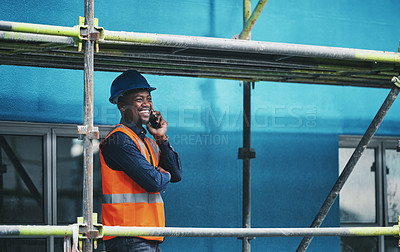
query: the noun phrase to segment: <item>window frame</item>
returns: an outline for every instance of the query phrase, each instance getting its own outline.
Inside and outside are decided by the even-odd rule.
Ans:
[[[386,149],[396,149],[397,144],[400,137],[398,136],[374,136],[371,140],[367,147],[368,148],[375,148],[375,160],[376,172],[375,176],[376,206],[375,204],[376,212],[376,223],[359,223],[355,222],[351,223],[340,223],[340,225],[345,227],[356,226],[391,226],[397,223],[388,223],[388,216],[387,187],[386,170],[383,168],[386,167],[386,162],[384,157]],[[362,136],[350,135],[339,135],[338,151],[341,148],[355,148],[361,140]],[[377,246],[379,251],[385,251],[385,242],[395,238],[379,236]]]
[[[388,188],[387,180],[387,176],[384,176],[383,179],[383,189],[385,193],[384,202],[384,222],[385,226],[391,226],[399,224],[396,222],[389,222],[388,206],[387,193],[387,186]],[[383,147],[382,153],[382,157],[386,156],[385,155],[385,150],[389,149],[393,149],[396,150],[397,144],[397,140],[392,139],[392,141],[386,141],[382,143],[382,149]],[[386,159],[383,159],[382,163],[384,168],[385,166],[386,168]]]
[[[379,155],[380,149],[379,142],[374,139],[372,139],[367,148],[374,149],[375,155],[375,167],[376,165],[375,178],[375,222],[371,223],[364,223],[352,222],[340,223],[341,226],[355,226],[353,225],[362,226],[380,226],[382,214],[380,210],[382,205],[379,205],[382,200],[380,195],[381,195],[380,185],[381,169],[381,164]],[[360,136],[339,136],[339,148],[337,149],[344,148],[356,148],[361,138]],[[345,185],[348,182],[346,181]],[[339,196],[340,198],[340,193]]]
[[[51,214],[49,196],[52,192],[51,193],[51,188],[48,187],[48,182],[49,182],[48,178],[51,174],[50,155],[49,157],[50,151],[49,147],[50,145],[50,138],[51,132],[46,128],[36,127],[36,125],[29,125],[29,132],[25,126],[18,124],[3,125],[1,122],[0,127],[0,134],[3,135],[28,136],[41,136],[43,140],[42,142],[43,154],[43,184],[44,216],[44,221],[43,225],[47,225],[51,223]]]
[[[74,137],[78,138],[77,128],[78,124],[39,123],[35,122],[0,121],[0,134],[3,135],[30,136],[43,136],[43,142],[43,182],[44,220],[43,225],[55,225],[57,222],[57,176],[56,172],[57,156],[57,137]],[[105,138],[109,131],[115,127],[112,125],[99,125],[100,139]],[[49,237],[45,237],[46,241],[46,251],[54,251],[54,236]],[[18,236],[8,236],[1,239],[15,238],[24,239],[24,237]],[[43,239],[43,236],[33,236],[28,239]]]
[[[51,197],[52,193],[51,189],[49,185],[49,180],[52,175],[50,158],[51,152],[50,145],[51,147],[51,132],[48,127],[41,127],[40,125],[28,123],[20,123],[0,121],[0,134],[3,135],[31,136],[39,136],[43,137],[42,145],[43,151],[43,183],[44,183],[43,187],[44,217],[44,221],[43,225],[52,225],[52,217],[53,213],[51,207]],[[52,237],[46,237],[46,247],[51,249],[52,243]],[[9,239],[21,238],[20,236],[11,236],[4,238],[6,239],[11,238]],[[38,238],[43,239],[43,236],[33,236],[29,239],[34,239]]]

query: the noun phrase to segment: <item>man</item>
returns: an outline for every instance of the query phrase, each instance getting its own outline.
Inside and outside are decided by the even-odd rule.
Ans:
[[[178,155],[170,145],[166,133],[168,124],[158,111],[154,111],[150,92],[154,90],[140,73],[130,69],[119,76],[112,82],[110,102],[117,105],[121,115],[121,120],[100,145],[100,153],[102,169],[103,196],[102,213],[102,224],[108,226],[146,226],[165,227],[164,207],[160,192],[165,190],[169,182],[177,182],[181,180],[182,171]],[[103,237],[108,252],[153,251],[160,251],[159,245],[165,237],[144,237]],[[153,126],[149,123],[151,114],[155,114],[157,118]],[[146,136],[146,131],[142,125],[146,125],[148,131],[154,138],[156,142]]]

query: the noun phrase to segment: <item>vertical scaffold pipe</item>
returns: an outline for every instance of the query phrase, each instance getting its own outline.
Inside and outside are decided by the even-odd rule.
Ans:
[[[242,219],[242,228],[251,228],[251,159],[246,155],[243,159],[243,180]],[[243,82],[243,150],[248,153],[250,152],[251,134],[250,114],[251,112],[251,86],[250,82]],[[246,23],[250,19],[251,10],[251,0],[243,0],[243,26],[245,29]],[[249,237],[243,237],[242,244],[242,252],[250,252],[250,241]],[[246,37],[241,39],[250,39],[251,35],[249,30]]]
[[[243,144],[243,150],[245,154],[245,157],[243,157],[243,212],[243,217],[242,228],[251,228],[251,160],[249,156],[251,148],[251,82],[244,82],[243,87]],[[250,237],[244,237],[242,244],[242,250],[245,252],[250,252]]]
[[[93,84],[94,62],[94,41],[91,40],[90,35],[94,30],[94,0],[85,0],[85,24],[88,28],[88,38],[84,44],[84,124],[87,128],[87,132],[91,132],[93,127]],[[83,144],[84,152],[83,197],[83,218],[84,222],[87,226],[87,231],[93,230],[93,152],[92,140],[89,134],[85,134]],[[93,241],[90,239],[85,239],[83,251],[88,252],[93,251]]]
[[[249,19],[251,15],[251,0],[243,0],[243,28],[245,28],[246,23]],[[246,36],[245,40],[247,38]],[[249,33],[248,35],[250,35]]]
[[[259,0],[259,2],[257,4],[250,17],[246,18],[244,21],[244,27],[242,31],[239,36],[239,39],[247,39],[250,35],[250,33],[257,20],[263,9],[268,1],[269,0]],[[245,15],[249,15],[247,11]],[[250,10],[250,6],[248,9]]]
[[[350,175],[361,156],[368,145],[371,139],[379,127],[388,111],[392,105],[399,93],[400,87],[394,86],[391,90],[384,102],[366,131],[353,153],[332,189],[329,194],[315,218],[310,227],[313,228],[318,228],[322,223],[346,181]],[[313,237],[311,236],[309,237],[304,237],[296,251],[301,252],[306,251]]]

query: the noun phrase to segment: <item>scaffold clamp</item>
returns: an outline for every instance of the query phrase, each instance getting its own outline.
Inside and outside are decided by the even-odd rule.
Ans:
[[[245,81],[247,82],[250,82],[251,84],[252,89],[254,90],[255,88],[255,81],[253,80],[249,81]],[[240,80],[239,83],[239,87],[241,87],[244,81],[245,80]]]
[[[241,240],[247,239],[249,241],[254,240],[257,238],[255,237],[239,237],[236,239]]]
[[[78,126],[77,126],[79,138],[81,140],[83,140],[83,136],[87,136],[90,139],[99,139],[99,131],[98,127],[92,127],[89,129],[90,128],[86,125],[80,125]]]
[[[246,159],[244,158],[254,159],[256,157],[256,153],[254,149],[252,148],[239,148],[238,157],[238,159]]]
[[[78,43],[78,52],[82,51],[82,41],[84,40],[88,40],[95,41],[95,48],[96,52],[99,52],[99,46],[98,42],[104,40],[104,29],[103,27],[99,27],[98,24],[99,23],[97,18],[94,18],[94,31],[90,33],[89,34],[88,27],[88,26],[84,24],[85,22],[85,18],[81,16],[79,18],[79,24],[78,26],[80,31],[77,43]]]
[[[394,76],[392,79],[392,81],[394,84],[395,85],[400,88],[400,81],[398,77]]]
[[[83,217],[78,217],[77,220],[79,227],[79,250],[82,250],[82,243],[83,239],[88,239],[93,240],[94,249],[97,249],[97,239],[99,239],[103,238],[103,225],[98,223],[97,222],[97,213],[93,213],[92,216],[93,226],[93,230],[88,230],[88,228],[87,224],[83,223]]]

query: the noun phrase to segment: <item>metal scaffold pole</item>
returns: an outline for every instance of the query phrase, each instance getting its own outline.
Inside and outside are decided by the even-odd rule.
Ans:
[[[245,154],[242,158],[243,160],[243,187],[242,220],[242,228],[251,228],[251,161],[249,156]],[[250,82],[245,81],[243,84],[243,149],[244,153],[249,153],[250,148],[251,144],[251,116],[251,86]],[[245,28],[246,23],[250,16],[251,12],[251,0],[243,0],[243,23]],[[250,237],[242,237],[242,252],[250,252]],[[248,39],[250,36],[250,30],[246,37],[240,39]]]
[[[86,133],[83,136],[84,159],[83,200],[83,221],[86,226],[87,239],[84,240],[83,247],[83,251],[88,252],[93,251],[93,240],[90,236],[91,232],[93,229],[93,147],[92,140],[93,138],[91,132],[93,132],[93,84],[94,62],[94,51],[95,43],[91,36],[94,30],[94,0],[85,0],[85,24],[87,27],[87,39],[84,43],[84,125]]]
[[[251,159],[250,155],[251,145],[251,107],[251,82],[244,82],[243,85],[243,143],[242,154],[245,154],[242,156],[243,162],[243,193],[242,228],[251,228]],[[242,251],[249,252],[250,250],[250,237],[243,237],[242,246]]]
[[[384,118],[387,113],[394,102],[399,93],[400,89],[399,80],[396,78],[394,78],[395,86],[391,90],[371,123],[363,136],[336,182],[319,211],[315,218],[310,227],[315,228],[321,227],[320,226],[327,215],[345,183],[348,178],[368,145],[371,139],[378,129]],[[296,252],[301,252],[306,251],[313,237],[309,236],[310,237],[304,237],[299,246]]]
[[[243,183],[242,224],[242,228],[251,228],[251,159],[255,157],[255,151],[251,147],[251,87],[254,82],[244,81],[243,84],[243,148],[239,148],[239,158],[243,160]],[[268,0],[260,0],[252,14],[251,13],[251,0],[243,0],[243,29],[239,36],[239,40],[250,40],[251,34],[251,30]],[[242,237],[242,252],[250,252],[250,241],[253,237]]]
[[[260,0],[253,11],[253,12],[250,17],[251,2],[245,0],[244,7],[244,26],[243,31],[239,34],[239,39],[246,39],[250,36],[250,32],[262,11],[268,1],[269,0]]]
[[[398,225],[384,227],[357,227],[313,228],[202,228],[180,227],[140,227],[118,226],[101,226],[100,231],[100,236],[120,236],[125,237],[148,236],[186,237],[290,237],[313,236],[346,236],[351,237],[380,236],[378,235],[399,237],[400,230]],[[66,226],[54,226],[32,225],[0,225],[0,236],[20,236],[24,237],[37,236],[54,236],[59,237],[72,236],[78,233],[80,228],[78,224],[74,224]]]
[[[256,41],[227,39],[222,38],[202,37],[150,33],[130,32],[103,30],[103,34],[101,43],[117,43],[122,42],[127,43],[173,47],[179,47],[212,50],[226,50],[238,52],[269,54],[279,54],[296,57],[318,57],[330,59],[357,60],[370,62],[393,63],[400,63],[400,54],[396,52],[381,51],[349,48],[345,48],[322,46]],[[19,41],[35,41],[56,42],[70,44],[74,41],[65,38],[71,37],[76,38],[80,38],[80,31],[79,27],[67,27],[26,23],[5,21],[0,21],[0,39]],[[240,34],[250,32],[246,28]],[[252,25],[257,20],[253,20]]]

